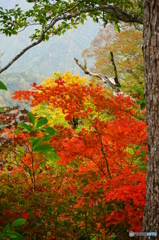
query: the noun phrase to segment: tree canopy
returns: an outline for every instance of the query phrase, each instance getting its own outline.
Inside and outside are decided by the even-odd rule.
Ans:
[[[40,42],[49,40],[49,38],[55,35],[60,35],[65,33],[65,32],[73,27],[76,28],[79,23],[83,24],[85,20],[90,17],[96,22],[103,21],[106,25],[108,21],[115,23],[115,26],[119,28],[119,21],[142,24],[143,22],[143,18],[142,1],[140,0],[132,1],[128,0],[122,1],[116,1],[112,0],[106,1],[63,1],[36,0],[27,2],[34,3],[32,7],[28,10],[24,11],[20,8],[18,4],[12,9],[4,9],[0,6],[0,32],[8,36],[15,35],[26,29],[28,27],[33,25],[37,27],[33,33],[30,37],[33,42],[25,48],[16,56],[4,67],[0,71],[0,73],[4,71],[9,67],[20,57],[27,51],[31,48],[39,44]]]

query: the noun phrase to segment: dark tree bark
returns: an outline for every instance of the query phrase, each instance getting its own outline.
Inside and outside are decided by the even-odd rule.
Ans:
[[[145,206],[143,222],[142,227],[142,232],[157,232],[158,237],[141,237],[142,240],[149,239],[159,239],[159,0],[143,0],[144,14],[144,25],[143,32],[144,42],[143,51],[145,70],[145,95],[146,107],[147,129],[148,150],[147,159],[148,164],[147,167],[146,203]]]

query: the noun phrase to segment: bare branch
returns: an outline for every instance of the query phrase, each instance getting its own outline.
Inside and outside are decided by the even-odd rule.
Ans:
[[[119,86],[119,84],[115,84],[117,83],[113,80],[115,79],[109,78],[108,77],[103,75],[104,74],[93,73],[87,69],[86,64],[86,59],[85,61],[85,65],[86,66],[82,65],[83,64],[79,62],[78,59],[74,58],[74,61],[75,59],[77,65],[84,71],[84,73],[94,77],[96,77],[102,80],[104,82],[102,83],[107,83],[115,92],[119,92],[120,91]]]
[[[119,86],[120,83],[118,81],[117,84],[113,78],[107,78],[109,77],[102,75],[104,74],[93,73],[87,69],[86,64],[86,59],[85,61],[85,65],[84,65],[77,60],[79,59],[74,58],[74,59],[76,63],[84,72],[84,73],[89,75],[93,77],[96,77],[102,80],[104,82],[102,83],[107,83],[113,90],[113,95],[116,96],[118,95],[116,94],[120,94],[124,96],[124,97],[128,97],[128,95],[127,95],[123,92],[122,92],[120,88],[121,86],[121,85]],[[133,98],[129,96],[131,100],[135,100]]]

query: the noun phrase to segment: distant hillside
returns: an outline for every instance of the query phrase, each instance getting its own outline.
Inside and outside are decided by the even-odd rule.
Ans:
[[[99,28],[98,24],[89,19],[84,25],[79,25],[77,30],[73,29],[68,31],[65,35],[52,37],[48,42],[44,42],[37,46],[31,49],[27,52],[10,67],[6,72],[15,72],[28,71],[35,74],[44,75],[50,77],[54,71],[59,71],[64,72],[71,69],[71,73],[79,73],[80,75],[84,75],[74,61],[74,57],[81,59],[81,54],[83,50],[89,46],[91,42],[97,34]],[[4,54],[1,60],[2,62],[2,67],[6,65],[11,59],[25,47],[29,45],[30,43],[29,35],[31,35],[33,31],[33,27],[28,27],[25,31],[21,32],[18,36],[7,37],[1,34],[0,37],[0,51],[5,53]],[[6,0],[0,0],[0,5],[4,8],[9,8],[14,7],[16,3],[20,4],[25,10],[32,5],[24,0],[12,0],[8,5]]]
[[[12,93],[13,93],[17,90],[26,90],[31,88],[31,84],[34,82],[36,82],[38,84],[42,83],[44,81],[45,77],[46,76],[40,76],[37,74],[27,73],[29,72],[23,71],[25,72],[11,73],[6,73],[0,76],[0,80],[3,82],[4,82],[8,89],[8,91],[6,91],[0,90],[0,107],[4,106],[8,106],[12,107],[14,105],[19,105],[24,107],[25,106],[26,108],[26,105],[22,103],[22,104],[17,100],[13,100],[12,97]]]

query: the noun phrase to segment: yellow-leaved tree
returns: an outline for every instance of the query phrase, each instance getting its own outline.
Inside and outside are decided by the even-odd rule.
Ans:
[[[87,129],[88,129],[91,124],[90,119],[89,120],[83,119],[78,119],[74,118],[71,122],[65,119],[66,114],[64,114],[61,108],[55,108],[52,104],[45,103],[35,106],[37,107],[32,108],[32,113],[38,115],[38,117],[47,117],[49,126],[62,125],[60,126],[69,127],[71,123],[77,132],[81,131],[83,127]],[[57,79],[61,78],[64,82],[66,86],[72,84],[87,85],[91,82],[86,78],[88,77],[81,77],[78,75],[73,75],[68,71],[63,74],[60,72],[54,72],[51,78],[46,78],[44,82],[45,83],[39,84],[47,88],[48,87],[52,87],[57,85],[56,80]],[[108,115],[106,111],[100,112],[100,113],[96,111],[96,109],[94,105],[91,101],[92,100],[88,98],[86,102],[85,103],[85,108],[83,111],[88,110],[86,109],[90,107],[92,110],[92,119],[96,117],[105,121],[109,121],[112,117],[113,116]]]
[[[55,108],[50,104],[46,105],[45,103],[41,105],[41,104],[38,105],[32,109],[32,113],[36,114],[40,117],[45,117],[49,120],[48,124],[51,126],[58,125],[62,125],[66,127],[69,126],[68,120],[67,122],[65,119],[65,114],[63,113],[61,108]],[[88,81],[86,77],[81,77],[78,75],[73,75],[68,71],[63,74],[60,72],[54,72],[51,78],[46,78],[44,82],[45,83],[39,84],[45,87],[51,87],[56,85],[56,84],[55,80],[59,78],[60,77],[64,81],[66,85],[77,83],[80,85],[85,85]]]

